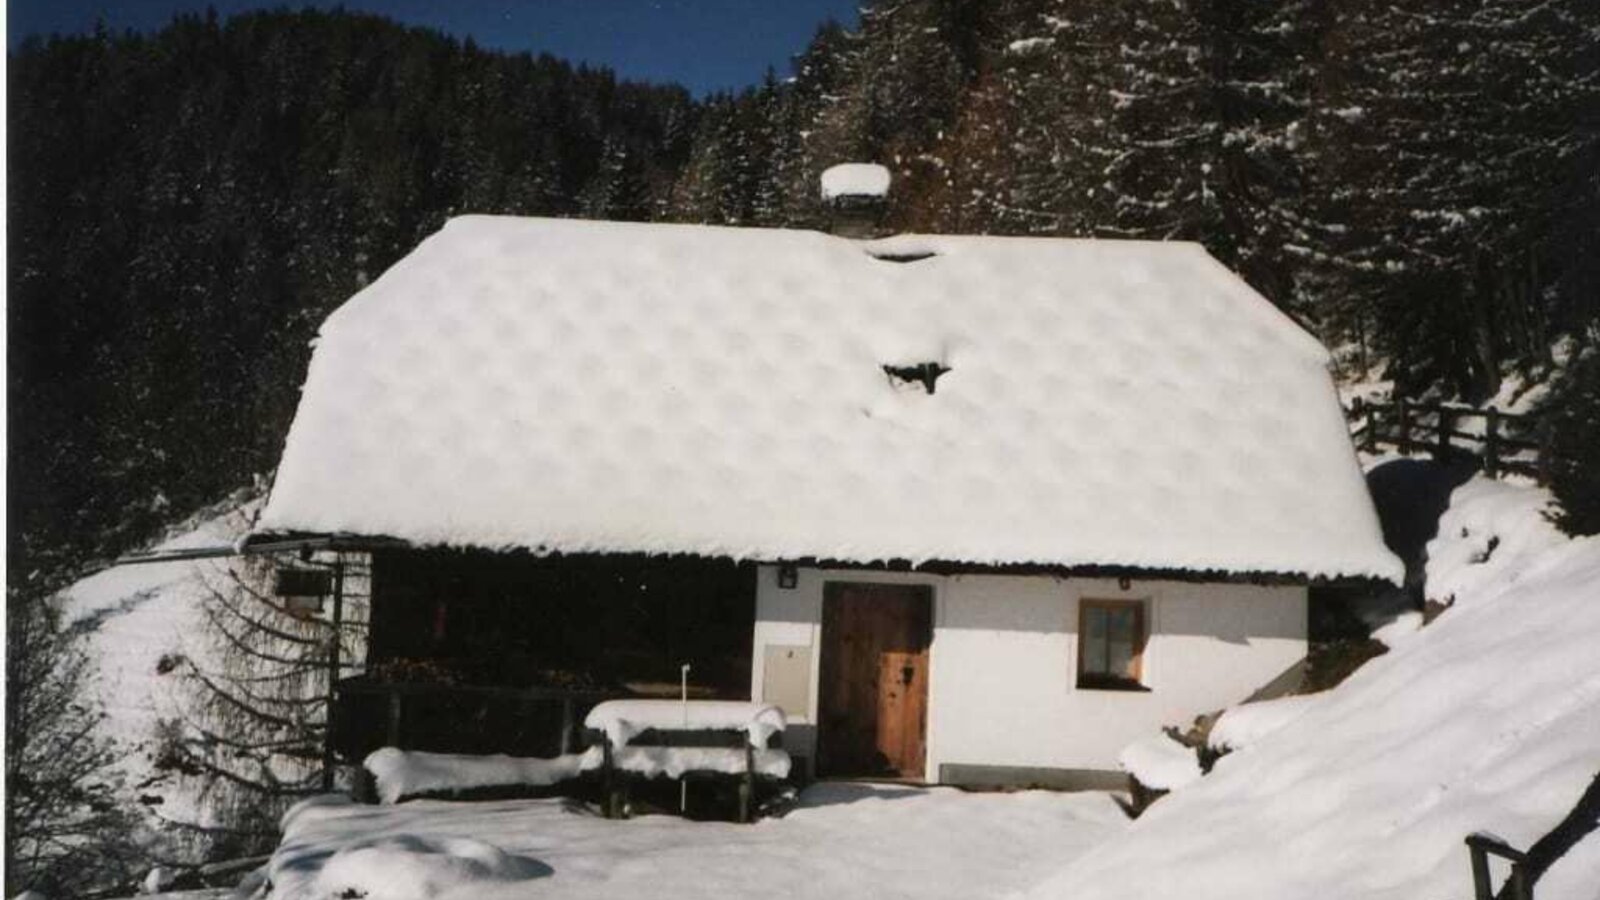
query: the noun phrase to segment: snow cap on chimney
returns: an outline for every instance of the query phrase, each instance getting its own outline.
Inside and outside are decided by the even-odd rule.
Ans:
[[[885,166],[869,163],[845,163],[831,167],[823,172],[821,178],[821,195],[830,212],[830,232],[837,236],[861,239],[877,237],[887,204],[887,196],[891,181],[891,174]]]
[[[891,181],[891,173],[883,166],[871,163],[845,163],[830,167],[822,173],[821,182],[822,199],[832,202],[845,197],[864,197],[883,198],[887,196]]]

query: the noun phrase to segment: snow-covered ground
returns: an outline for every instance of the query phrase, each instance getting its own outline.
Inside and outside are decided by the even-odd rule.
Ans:
[[[668,816],[648,816],[624,821],[604,820],[560,799],[464,803],[422,801],[386,807],[359,806],[331,797],[307,801],[285,817],[285,840],[271,863],[272,900],[321,900],[344,895],[389,900],[435,897],[480,898],[681,898],[774,896],[828,900],[895,897],[962,900],[1011,895],[1126,828],[1127,820],[1110,795],[1049,793],[969,794],[950,789],[831,783],[808,788],[791,814],[750,825],[691,822]]]
[[[1600,537],[1568,540],[1542,517],[1548,495],[1534,487],[1475,479],[1457,489],[1429,551],[1429,596],[1454,606],[1427,627],[1391,635],[1392,649],[1325,694],[1222,720],[1219,739],[1238,747],[1206,777],[1160,801],[1121,836],[1079,859],[1029,894],[1037,898],[1275,898],[1401,900],[1472,897],[1465,836],[1488,830],[1525,849],[1565,818],[1600,767]],[[1537,887],[1538,900],[1596,900],[1600,895],[1600,832],[1593,832],[1554,866]]]
[[[93,695],[105,705],[102,734],[118,742],[118,770],[125,782],[123,791],[129,802],[139,802],[159,821],[202,823],[206,819],[197,796],[156,767],[156,731],[158,722],[179,713],[178,677],[169,664],[180,655],[203,655],[202,603],[209,579],[217,577],[218,562],[195,561],[115,566],[75,583],[62,594],[64,618],[86,633],[89,651],[97,666]],[[246,531],[255,506],[247,504],[199,518],[155,549],[172,550],[232,544]]]

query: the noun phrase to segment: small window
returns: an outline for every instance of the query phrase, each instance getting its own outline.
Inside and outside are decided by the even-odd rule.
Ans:
[[[1103,600],[1085,600],[1079,603],[1079,642],[1077,687],[1083,689],[1120,690],[1149,690],[1141,683],[1143,655],[1148,635],[1145,604],[1141,601]]]

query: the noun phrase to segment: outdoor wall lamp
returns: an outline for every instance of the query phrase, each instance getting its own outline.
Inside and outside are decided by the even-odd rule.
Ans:
[[[777,572],[777,584],[780,589],[796,589],[798,580],[798,571],[796,565],[786,563],[779,565]]]

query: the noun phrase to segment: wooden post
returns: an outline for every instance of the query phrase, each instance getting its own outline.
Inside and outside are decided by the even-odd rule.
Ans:
[[[1366,423],[1366,432],[1364,436],[1364,447],[1367,453],[1374,453],[1377,448],[1377,438],[1378,420],[1376,404],[1368,404],[1365,409]]]
[[[744,746],[746,764],[744,776],[739,785],[739,822],[746,823],[751,821],[751,808],[754,792],[755,765],[754,760],[754,750],[747,739]]]
[[[1399,398],[1395,404],[1397,420],[1397,450],[1402,455],[1409,455],[1411,451],[1410,432],[1410,410],[1405,398]]]
[[[1488,834],[1475,833],[1467,837],[1466,842],[1469,848],[1475,895],[1476,900],[1495,900],[1488,858],[1491,854],[1505,859],[1511,863],[1511,869],[1502,896],[1508,896],[1513,900],[1532,900],[1531,885],[1528,878],[1528,854],[1511,847],[1498,838]]]
[[[1525,863],[1521,861],[1512,862],[1511,870],[1507,883],[1510,888],[1512,900],[1532,900],[1531,890],[1528,881]]]
[[[1496,408],[1490,407],[1486,413],[1486,429],[1484,449],[1484,474],[1490,477],[1496,477],[1499,469],[1499,438],[1498,434],[1500,419],[1500,413]]]
[[[341,670],[343,595],[342,591],[343,573],[342,555],[336,551],[334,566],[332,619],[326,692],[325,726],[321,788],[325,793],[334,790],[337,759],[334,745],[337,709],[337,693]]]
[[[386,746],[400,748],[402,737],[403,697],[397,686],[390,685],[388,690]]]
[[[1454,412],[1442,404],[1437,407],[1437,434],[1436,457],[1442,461],[1446,455],[1450,447],[1450,439],[1454,424]]]
[[[609,735],[602,740],[603,754],[602,779],[604,799],[603,803],[605,819],[617,819],[622,817],[617,774],[615,769],[613,748]]]
[[[559,749],[560,755],[564,756],[573,752],[574,734],[574,706],[572,698],[569,696],[562,699],[562,720]]]
[[[1486,851],[1480,846],[1469,841],[1469,848],[1475,900],[1493,900],[1493,890]]]

